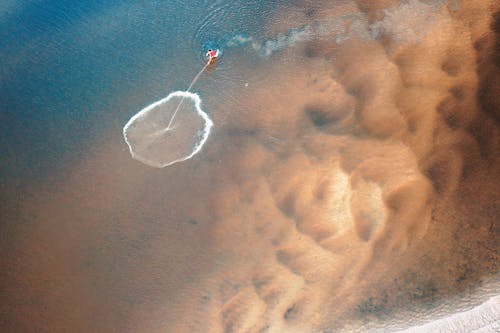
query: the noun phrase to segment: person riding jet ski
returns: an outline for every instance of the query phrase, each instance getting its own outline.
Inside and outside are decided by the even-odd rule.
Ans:
[[[206,52],[205,56],[207,57],[209,63],[214,63],[218,57],[220,53],[218,49],[210,49]]]

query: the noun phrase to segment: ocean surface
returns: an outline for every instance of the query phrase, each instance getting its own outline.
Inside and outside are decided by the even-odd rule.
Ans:
[[[478,317],[485,307],[488,311],[484,332],[498,328],[500,177],[499,75],[498,58],[500,8],[495,1],[290,0],[138,1],[3,0],[0,4],[0,326],[11,332],[391,332],[443,325],[432,321],[463,310]],[[157,111],[129,135],[137,150],[127,140],[127,124],[148,107]],[[214,65],[206,66],[205,52],[214,47],[222,53]],[[178,114],[170,132],[164,129],[177,105]],[[172,93],[174,104],[156,107]],[[456,326],[469,320],[455,314]],[[209,133],[199,130],[209,123]],[[155,132],[168,134],[157,140]],[[184,93],[196,77],[190,93]]]
[[[87,152],[93,140],[104,132],[123,124],[138,110],[173,91],[186,89],[192,78],[204,63],[203,55],[207,45],[217,44],[225,38],[239,34],[262,36],[264,23],[271,15],[278,1],[242,1],[238,2],[202,1],[153,1],[147,2],[125,1],[95,1],[88,3],[69,1],[8,1],[1,8],[0,37],[1,61],[2,150],[5,157],[2,161],[2,177],[6,179],[29,177],[33,180],[64,167],[65,163]],[[220,90],[231,89],[235,82],[252,81],[240,76],[239,68],[245,68],[254,56],[237,49],[230,53],[211,77],[205,77],[195,89],[212,98],[229,93]]]

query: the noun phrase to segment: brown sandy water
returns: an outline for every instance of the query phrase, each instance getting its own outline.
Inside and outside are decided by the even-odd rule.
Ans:
[[[2,325],[10,332],[318,332],[357,331],[412,323],[473,304],[477,294],[498,294],[500,197],[499,28],[500,17],[493,1],[463,1],[437,5],[433,2],[358,1],[336,4],[305,1],[279,12],[267,28],[271,36],[315,19],[324,20],[343,14],[361,15],[366,21],[353,21],[346,40],[339,42],[324,36],[300,42],[258,66],[266,78],[259,83],[237,88],[213,115],[215,129],[198,158],[164,169],[150,169],[130,159],[117,129],[95,143],[91,153],[78,160],[59,177],[28,193],[23,192],[4,204],[4,217],[18,221],[2,235]]]

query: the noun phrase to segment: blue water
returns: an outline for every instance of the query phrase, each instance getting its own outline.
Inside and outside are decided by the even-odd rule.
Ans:
[[[0,231],[2,298],[2,329],[72,331],[81,323],[81,332],[147,332],[174,319],[200,329],[223,318],[229,330],[261,313],[269,321],[278,313],[275,329],[286,321],[292,325],[330,325],[329,313],[364,321],[392,315],[392,308],[415,309],[421,303],[441,296],[451,306],[455,301],[444,296],[472,286],[495,272],[494,227],[494,190],[473,184],[475,150],[472,136],[459,141],[460,128],[438,132],[433,120],[441,117],[439,107],[408,107],[408,127],[387,134],[373,130],[372,117],[389,114],[417,98],[434,101],[444,92],[429,79],[421,84],[422,56],[404,55],[402,65],[382,55],[383,37],[366,46],[362,42],[378,36],[358,16],[328,13],[327,6],[343,1],[285,0],[119,0],[0,0]],[[212,47],[221,48],[222,56],[213,69],[204,73],[191,91],[201,96],[203,109],[215,122],[209,142],[195,159],[158,170],[142,165],[130,156],[121,129],[136,112],[176,91],[185,90],[204,64],[203,52]],[[280,59],[280,51],[310,35],[337,43],[319,50],[330,55],[304,61],[307,55],[297,47]],[[447,78],[453,91],[477,87],[466,79],[474,52],[470,41],[450,54],[452,68],[462,54],[468,56],[461,69],[466,75]],[[418,257],[386,273],[394,278],[396,296],[386,297],[376,280],[387,277],[379,268],[388,267],[407,246]],[[463,194],[481,199],[471,212],[448,202]],[[359,48],[340,52],[338,63],[332,50],[339,48],[349,33],[358,37]],[[444,65],[432,56],[424,72],[442,79]],[[457,193],[431,193],[424,174],[437,178],[436,187],[448,187]],[[291,14],[295,9],[305,15],[302,23],[273,21]],[[425,244],[415,230],[427,228],[427,222],[438,226]],[[466,105],[456,98],[458,119],[470,119],[476,110],[461,116]],[[453,251],[459,256],[441,270],[438,266]],[[295,78],[289,64],[307,64]],[[437,55],[431,42],[421,50]],[[444,133],[426,143],[428,132]],[[342,80],[334,76],[343,71],[353,73]],[[445,26],[463,14],[445,17]],[[486,261],[483,267],[473,256],[476,252]],[[415,262],[416,266],[406,274],[404,265]],[[335,304],[347,295],[346,308]],[[473,177],[461,175],[462,163]],[[478,238],[454,231],[477,232]],[[423,158],[415,152],[432,148]],[[477,251],[469,240],[483,244]],[[346,59],[349,53],[363,65]],[[405,70],[394,76],[396,64]],[[486,139],[486,152],[495,146]],[[441,198],[435,209],[428,204]],[[425,171],[415,165],[432,165]],[[476,175],[483,177],[481,162]],[[367,51],[366,58],[353,54]],[[450,165],[441,162],[451,155]]]
[[[203,64],[202,51],[209,46],[221,46],[235,34],[258,36],[263,32],[263,24],[280,4],[279,1],[140,1],[53,1],[9,1],[0,7],[0,99],[1,111],[0,134],[0,172],[3,182],[14,179],[36,179],[47,173],[55,173],[58,169],[91,149],[94,141],[106,131],[115,131],[118,139],[121,134],[119,129],[137,110],[175,90],[184,89]],[[231,55],[242,50],[224,50],[224,60],[218,70],[227,81],[225,87],[230,88],[233,70],[240,66]]]

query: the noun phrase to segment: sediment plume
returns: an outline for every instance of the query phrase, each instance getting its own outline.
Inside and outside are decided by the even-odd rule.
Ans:
[[[262,71],[267,78],[259,84],[246,87],[211,113],[215,129],[202,153],[187,162],[157,171],[132,162],[120,141],[107,138],[85,160],[76,162],[62,179],[43,187],[9,211],[29,222],[14,226],[5,271],[6,297],[13,306],[1,308],[10,318],[3,327],[23,330],[22,318],[30,317],[32,331],[112,332],[351,332],[381,329],[394,330],[423,324],[439,315],[470,309],[498,291],[499,278],[500,163],[500,69],[500,9],[494,1],[298,1],[278,12],[266,27],[272,37],[313,21],[330,22],[340,15],[353,15],[341,38],[309,37],[277,51],[251,71]],[[32,304],[22,301],[26,295],[37,301]]]

